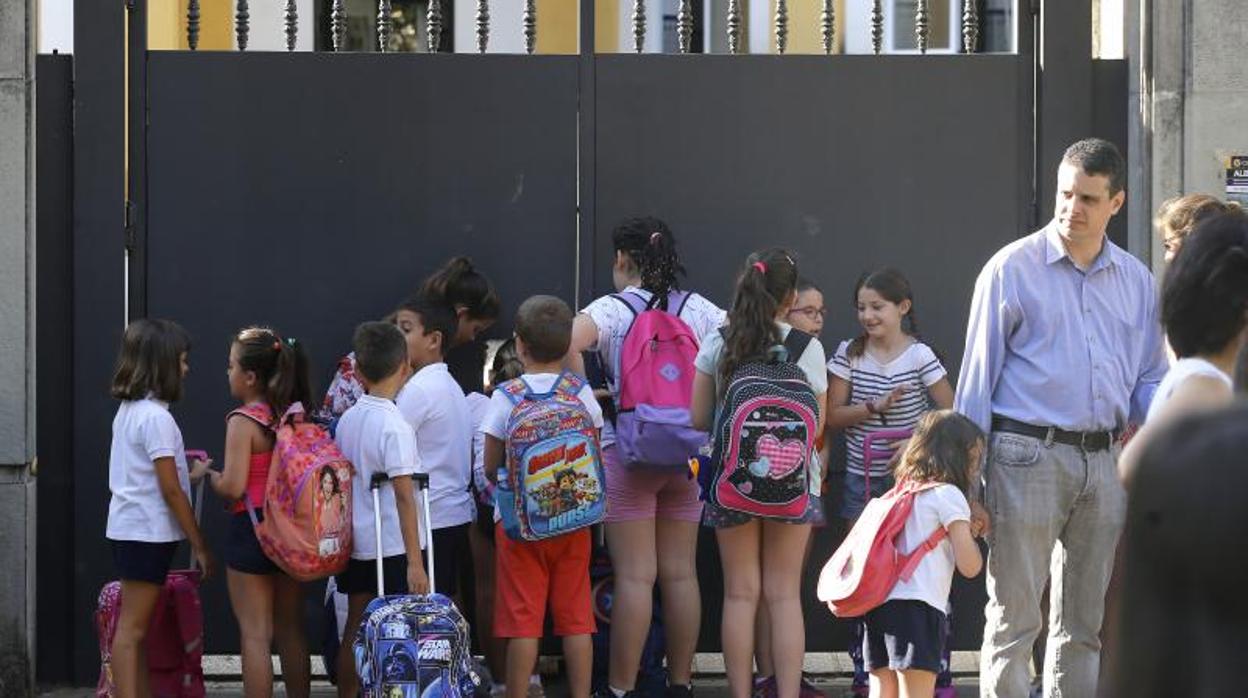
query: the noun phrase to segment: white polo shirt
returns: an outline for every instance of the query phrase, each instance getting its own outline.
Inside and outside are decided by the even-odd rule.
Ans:
[[[335,439],[344,455],[355,467],[352,492],[353,542],[352,559],[373,560],[377,558],[373,502],[369,484],[374,472],[384,472],[391,478],[415,474],[419,465],[412,429],[403,418],[393,401],[364,394],[340,418],[335,434]],[[392,557],[406,552],[399,523],[397,508],[392,485],[386,484],[380,490],[382,557]],[[426,536],[422,533],[421,548]]]
[[[175,459],[180,487],[189,498],[190,485],[182,435],[166,403],[149,396],[141,400],[122,401],[113,421],[109,465],[109,484],[111,495],[105,536],[111,540],[161,543],[183,540],[186,536],[161,495],[154,460],[169,457]]]
[[[436,363],[424,367],[411,377],[395,399],[399,410],[414,432],[416,449],[419,456],[418,472],[429,474],[432,524],[434,530],[470,523],[475,517],[475,508],[469,488],[471,479],[472,421],[462,389],[451,376],[446,363]]]

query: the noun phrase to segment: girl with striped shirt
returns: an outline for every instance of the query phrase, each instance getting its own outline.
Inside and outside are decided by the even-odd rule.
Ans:
[[[852,525],[870,498],[878,497],[894,485],[888,458],[876,459],[870,465],[869,492],[864,465],[864,443],[867,436],[876,432],[913,429],[923,414],[932,409],[948,409],[953,405],[954,393],[942,364],[933,350],[919,339],[910,282],[897,270],[885,268],[863,276],[855,287],[854,302],[863,333],[852,340],[841,342],[827,366],[831,376],[828,392],[828,427],[845,431],[847,450],[845,489],[839,514]],[[854,623],[856,640],[850,647],[855,667],[854,694],[866,695],[867,677],[861,658],[861,621]]]

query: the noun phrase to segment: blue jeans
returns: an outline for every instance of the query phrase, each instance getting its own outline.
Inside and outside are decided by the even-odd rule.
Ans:
[[[1044,696],[1085,698],[1096,695],[1101,646],[1099,635],[1104,614],[1104,601],[1119,536],[1125,520],[1126,496],[1115,468],[1119,447],[1085,453],[1082,448],[1011,433],[994,432],[990,438],[984,501],[992,518],[987,566],[988,601],[981,664],[981,695],[1002,698],[1026,698],[1029,694],[1031,649],[1041,627],[1040,601],[1046,580],[1051,578],[1049,633],[1044,664]]]

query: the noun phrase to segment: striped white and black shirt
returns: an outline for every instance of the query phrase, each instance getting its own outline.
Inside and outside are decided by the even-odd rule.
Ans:
[[[850,342],[845,341],[840,343],[833,357],[828,364],[828,369],[833,375],[850,383],[850,406],[881,398],[897,387],[904,386],[908,389],[887,411],[846,429],[847,451],[847,471],[856,474],[863,474],[863,445],[866,434],[885,430],[912,429],[922,414],[933,407],[928,388],[946,376],[946,370],[929,346],[917,341],[891,361],[882,364],[866,351],[860,356],[851,359],[847,353]],[[880,459],[871,464],[872,476],[882,476],[888,473],[888,459]]]

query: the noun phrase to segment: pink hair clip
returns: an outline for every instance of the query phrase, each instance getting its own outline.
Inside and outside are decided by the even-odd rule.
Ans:
[[[760,273],[765,275],[767,272],[767,267],[765,263],[760,261],[752,263],[752,267]]]

